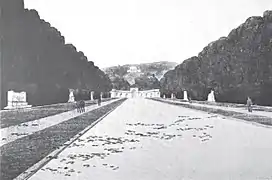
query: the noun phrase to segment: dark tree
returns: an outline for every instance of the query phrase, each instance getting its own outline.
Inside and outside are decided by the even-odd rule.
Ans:
[[[272,90],[272,11],[265,11],[262,17],[250,17],[241,25],[237,28],[231,31],[227,37],[223,37],[211,43],[200,52],[197,57],[193,57],[186,60],[181,64],[177,66],[174,70],[167,72],[161,80],[161,89],[162,93],[168,94],[172,92],[179,93],[186,89],[193,99],[205,100],[210,90],[214,88],[217,101],[227,102],[244,103],[247,96],[251,96],[255,103],[262,105],[272,105],[272,98],[271,94]]]
[[[0,20],[0,28],[1,45],[0,49],[1,57],[1,109],[6,105],[6,94],[8,90],[21,91],[26,91],[29,103],[33,105],[39,105],[63,102],[67,102],[69,94],[69,88],[74,89],[79,89],[81,94],[79,98],[87,99],[87,91],[95,91],[106,92],[111,89],[111,84],[109,79],[99,68],[95,66],[93,62],[89,62],[83,52],[79,51],[71,44],[65,44],[65,39],[58,30],[45,21],[40,19],[37,11],[24,9],[24,5],[23,0],[0,0],[1,13]]]

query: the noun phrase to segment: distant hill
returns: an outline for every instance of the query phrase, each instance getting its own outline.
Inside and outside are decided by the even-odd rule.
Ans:
[[[155,78],[159,80],[161,79],[166,72],[170,70],[175,68],[175,66],[179,63],[173,62],[162,61],[160,62],[147,63],[139,64],[129,64],[121,66],[115,66],[102,69],[104,72],[108,75],[112,82],[121,81],[123,82],[123,80],[127,81],[130,85],[134,85],[136,81],[135,80],[141,78],[139,79]],[[118,87],[120,88],[119,84]],[[125,86],[128,87],[124,89],[126,89],[129,87]]]

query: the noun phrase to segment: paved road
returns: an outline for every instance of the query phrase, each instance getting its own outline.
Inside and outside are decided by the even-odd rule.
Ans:
[[[129,99],[60,154],[30,178],[32,180],[65,179],[89,179],[148,180],[152,179],[165,180],[165,179],[172,180],[188,179],[201,180],[241,180],[272,179],[272,168],[271,164],[272,160],[272,128],[254,125],[241,121],[203,112],[145,99]]]

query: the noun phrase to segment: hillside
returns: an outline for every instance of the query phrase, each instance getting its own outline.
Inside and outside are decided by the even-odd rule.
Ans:
[[[232,30],[227,37],[222,37],[206,46],[198,55],[188,59],[179,65],[173,70],[167,72],[161,80],[161,89],[162,93],[170,96],[171,92],[176,93],[178,97],[182,97],[181,90],[187,90],[193,99],[201,100],[205,100],[208,94],[211,89],[215,90],[215,94],[217,101],[226,102],[245,103],[247,96],[252,97],[254,102],[261,105],[272,105],[272,20],[272,11],[265,11],[262,17],[250,17],[242,24],[237,28]]]
[[[23,0],[0,0],[0,10],[1,14],[0,19],[0,29],[1,45],[0,49],[1,59],[1,108],[6,105],[7,90],[22,91],[26,91],[27,95],[27,101],[32,105],[38,105],[67,102],[69,93],[69,89],[90,90],[99,92],[104,91],[108,91],[112,88],[110,81],[103,71],[102,71],[90,61],[86,57],[83,52],[79,51],[71,44],[66,44],[65,39],[59,31],[48,23],[40,18],[37,11],[25,9]]]
[[[144,63],[142,64],[129,64],[121,66],[116,66],[105,68],[102,70],[108,75],[112,82],[114,87],[120,88],[123,89],[129,89],[129,86],[133,85],[136,86],[140,85],[139,86],[140,89],[149,89],[153,87],[150,83],[149,81],[152,81],[152,83],[161,79],[165,73],[171,69],[172,69],[178,64],[174,62],[161,61],[163,62]],[[125,82],[125,80],[128,84],[127,85],[123,84],[123,86],[119,84]],[[155,85],[157,86],[153,86],[158,88],[159,86]],[[146,83],[145,83],[141,81],[146,81]],[[142,84],[147,84],[145,85]]]

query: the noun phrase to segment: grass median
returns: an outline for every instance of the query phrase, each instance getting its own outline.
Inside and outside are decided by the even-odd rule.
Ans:
[[[75,107],[74,103],[62,103],[60,104],[55,104],[37,107],[7,111],[4,110],[0,112],[1,121],[0,119],[0,122],[1,128],[5,128],[11,126],[16,125],[27,122],[46,117],[69,111],[75,109]],[[96,104],[96,101],[86,101],[86,106]],[[111,100],[112,99],[104,99],[103,102]]]
[[[27,169],[32,166],[45,157],[50,153],[58,148],[81,131],[90,125],[95,121],[108,112],[116,108],[123,103],[126,99],[121,99],[110,104],[106,105],[94,110],[56,125],[22,138],[16,140],[10,143],[6,144],[1,147],[1,169],[0,180],[10,180],[16,177]]]

